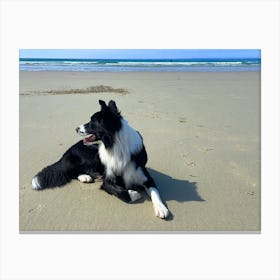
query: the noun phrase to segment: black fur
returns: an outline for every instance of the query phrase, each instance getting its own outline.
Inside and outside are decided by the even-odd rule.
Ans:
[[[105,179],[103,182],[102,186],[101,184],[101,189],[107,192],[108,194],[113,195],[117,197],[123,201],[127,203],[131,202],[131,199],[128,193],[128,190],[121,184],[119,184],[115,182],[110,182],[110,181]]]
[[[77,179],[78,176],[82,174],[88,174],[94,179],[98,176],[103,174],[104,168],[100,161],[98,154],[98,145],[93,144],[89,146],[84,145],[82,140],[75,144],[64,153],[61,159],[51,165],[46,167],[35,176],[37,178],[39,186],[38,189],[42,189],[56,187],[65,185],[73,179]]]
[[[100,100],[99,102],[101,106],[101,110],[92,115],[90,122],[83,125],[88,134],[93,134],[96,136],[96,140],[102,140],[102,141],[107,149],[113,148],[115,133],[120,130],[122,125],[121,122],[122,117],[116,106],[115,102],[110,100],[108,107],[104,101]],[[79,127],[75,130],[80,133]]]

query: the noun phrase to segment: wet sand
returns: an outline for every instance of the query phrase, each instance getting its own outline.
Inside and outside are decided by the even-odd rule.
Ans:
[[[220,73],[93,73],[71,72],[30,72],[20,71],[20,149],[19,200],[20,205],[19,222],[21,232],[72,231],[108,232],[125,231],[129,232],[150,231],[178,232],[185,231],[260,231],[260,72]],[[133,127],[141,132],[149,158],[147,166],[155,180],[162,196],[171,213],[170,217],[165,221],[154,216],[152,204],[147,197],[134,204],[126,204],[98,189],[101,183],[85,184],[75,180],[64,187],[37,191],[31,189],[31,178],[44,167],[58,160],[69,147],[80,139],[74,130],[77,126],[88,121],[90,116],[99,109],[98,99],[106,101],[115,100],[123,115]],[[103,86],[104,92],[91,92],[83,89]],[[112,91],[121,88],[126,92]]]

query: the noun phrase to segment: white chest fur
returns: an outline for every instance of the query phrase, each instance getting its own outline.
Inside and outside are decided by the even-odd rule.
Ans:
[[[122,119],[122,128],[116,134],[114,140],[114,144],[112,148],[106,149],[104,144],[102,142],[99,147],[99,154],[101,162],[105,165],[106,169],[106,176],[122,175],[125,170],[130,162],[131,154],[136,153],[142,149],[143,145],[142,140],[139,134],[128,124],[126,120]]]

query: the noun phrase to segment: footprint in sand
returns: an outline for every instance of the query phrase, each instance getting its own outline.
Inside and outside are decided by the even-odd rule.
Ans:
[[[186,123],[187,122],[187,118],[183,117],[180,117],[179,120],[180,123]]]
[[[187,165],[191,167],[195,167],[196,165],[197,164],[193,161],[188,161],[190,162],[186,162]]]
[[[189,157],[185,154],[182,154],[183,160],[184,158],[184,162],[187,166],[191,167],[195,167],[196,166],[196,162],[192,160],[186,158]]]
[[[247,194],[248,196],[252,196],[256,193],[253,191],[248,191]]]
[[[195,148],[200,152],[204,152],[203,153],[209,152],[214,150],[214,148],[209,148],[211,147],[207,148],[203,147],[196,145],[195,144]]]
[[[35,207],[28,210],[28,213],[30,213],[34,211],[40,211],[46,207],[45,205],[40,204]]]

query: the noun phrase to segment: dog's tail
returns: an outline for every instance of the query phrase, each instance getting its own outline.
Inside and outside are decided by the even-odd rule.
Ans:
[[[55,187],[62,186],[71,181],[71,179],[66,173],[64,168],[63,168],[61,160],[58,161],[51,165],[46,167],[35,176],[32,180],[32,188],[36,190],[42,190],[42,189]]]

